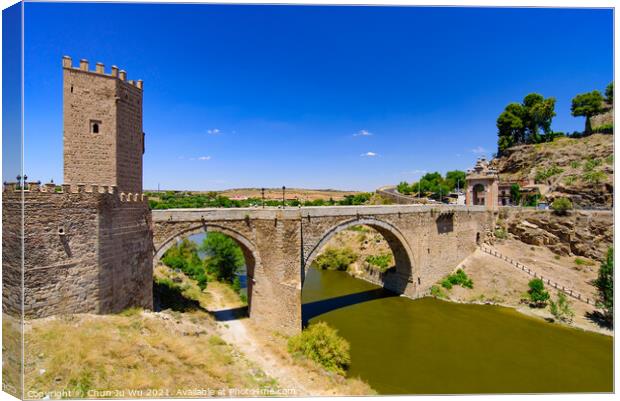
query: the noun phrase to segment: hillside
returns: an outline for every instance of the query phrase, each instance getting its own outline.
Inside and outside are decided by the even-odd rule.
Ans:
[[[587,137],[581,138],[558,137],[552,142],[530,145],[521,145],[510,148],[505,151],[503,156],[495,159],[491,162],[491,166],[498,171],[501,181],[511,181],[530,180],[538,186],[541,193],[549,201],[562,196],[569,197],[576,206],[584,208],[612,207],[613,201],[613,184],[614,180],[613,161],[613,135],[595,134]]]

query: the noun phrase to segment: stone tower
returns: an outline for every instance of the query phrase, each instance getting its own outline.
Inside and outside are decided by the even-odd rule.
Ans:
[[[71,57],[65,56],[62,62],[63,70],[64,184],[87,184],[117,186],[119,192],[134,193],[142,193],[142,159],[144,151],[144,134],[142,128],[142,113],[143,85],[142,81],[128,81],[124,71],[112,65],[110,74],[105,73],[103,64],[97,62],[95,71],[90,71],[88,61],[81,59],[78,68],[73,68]]]

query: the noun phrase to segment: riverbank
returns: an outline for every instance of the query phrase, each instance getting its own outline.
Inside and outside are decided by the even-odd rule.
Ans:
[[[568,297],[571,309],[575,312],[574,321],[569,324],[558,321],[551,313],[548,305],[543,308],[532,308],[522,301],[527,298],[528,282],[533,278],[506,262],[477,250],[459,265],[475,283],[472,289],[455,286],[450,290],[442,288],[442,292],[446,295],[444,299],[454,302],[476,304],[490,304],[508,307],[528,316],[533,316],[562,325],[613,336],[613,330],[600,325],[595,318],[597,311],[596,307]],[[574,263],[574,258],[558,257],[543,247],[526,246],[518,241],[507,240],[495,245],[501,252],[533,268],[537,268],[545,277],[549,277],[594,299],[597,293],[591,282],[597,275],[598,265],[588,261],[588,265],[578,265]],[[552,300],[556,300],[559,291],[547,287]]]

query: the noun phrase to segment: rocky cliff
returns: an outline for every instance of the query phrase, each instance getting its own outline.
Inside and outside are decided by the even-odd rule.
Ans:
[[[556,254],[562,256],[575,255],[597,260],[603,260],[609,247],[613,246],[613,211],[572,211],[565,215],[559,215],[551,211],[515,208],[501,210],[497,224],[517,239],[528,244],[546,247]]]
[[[564,137],[556,138],[553,142],[530,145],[522,145],[513,147],[507,150],[503,156],[495,159],[491,162],[491,166],[499,171],[500,181],[514,181],[529,180],[537,185],[541,193],[550,202],[559,197],[569,197],[577,207],[586,208],[610,208],[613,204],[613,184],[614,180],[613,157],[613,135],[601,134],[595,134],[584,138],[572,138]]]

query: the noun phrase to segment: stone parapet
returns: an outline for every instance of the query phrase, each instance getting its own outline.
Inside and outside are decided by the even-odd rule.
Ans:
[[[117,66],[112,66],[109,74],[105,74],[105,65],[100,62],[96,63],[94,71],[89,69],[89,62],[85,59],[81,59],[78,67],[73,67],[73,62],[71,56],[64,56],[62,60],[62,68],[84,72],[90,74],[121,80],[138,89],[143,90],[143,80],[127,80],[127,73],[123,70],[119,70]]]
[[[147,196],[142,193],[127,193],[123,192],[119,193],[117,186],[89,184],[69,184],[57,185],[53,183],[40,184],[39,182],[35,182],[27,183],[23,188],[16,182],[5,182],[3,186],[3,193],[8,196],[12,193],[24,193],[22,194],[39,193],[54,194],[59,196],[69,194],[78,194],[113,195],[118,198],[121,202],[148,202]]]

